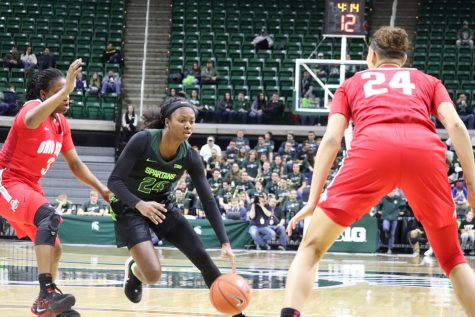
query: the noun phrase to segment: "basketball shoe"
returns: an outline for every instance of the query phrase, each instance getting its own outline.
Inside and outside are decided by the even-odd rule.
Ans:
[[[40,294],[33,304],[31,308],[32,313],[41,317],[77,317],[81,315],[77,312],[70,309],[75,303],[75,297],[70,294],[63,294],[59,288],[53,283],[44,296]],[[64,315],[65,312],[68,312],[68,314]]]
[[[124,286],[124,292],[126,296],[131,302],[136,303],[140,303],[142,296],[142,282],[133,274],[132,267],[135,262],[132,257],[129,257],[125,263]]]

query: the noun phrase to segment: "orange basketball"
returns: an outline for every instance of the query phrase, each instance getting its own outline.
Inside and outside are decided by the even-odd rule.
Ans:
[[[251,296],[251,288],[247,280],[239,275],[230,273],[222,275],[214,281],[210,289],[210,301],[217,310],[224,314],[234,315],[240,313],[247,307],[250,302]]]

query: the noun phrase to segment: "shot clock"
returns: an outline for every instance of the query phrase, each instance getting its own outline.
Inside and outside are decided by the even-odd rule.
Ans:
[[[329,36],[337,36],[360,37],[364,36],[364,30],[363,26],[364,22],[365,5],[365,1],[363,0],[342,1],[326,0],[324,29],[322,35]]]

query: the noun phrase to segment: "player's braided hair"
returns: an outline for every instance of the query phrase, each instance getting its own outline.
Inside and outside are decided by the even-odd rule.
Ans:
[[[194,110],[194,107],[190,104],[188,100],[182,97],[169,97],[163,102],[161,106],[148,111],[143,114],[144,126],[149,129],[163,129],[165,126],[165,119],[170,117],[173,112],[177,109],[181,107],[188,107]]]
[[[408,34],[403,28],[385,26],[380,28],[374,33],[373,38],[371,44],[371,48],[377,53],[380,58],[385,59],[403,59],[406,55],[406,51],[408,47],[409,43]]]
[[[52,68],[47,69],[43,70],[34,73],[30,81],[28,82],[26,96],[27,100],[40,99],[40,90],[47,91],[52,84],[59,78],[65,77],[64,75],[60,70]]]

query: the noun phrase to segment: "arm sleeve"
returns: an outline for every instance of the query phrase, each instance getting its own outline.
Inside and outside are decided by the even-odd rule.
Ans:
[[[108,180],[107,184],[109,188],[119,199],[130,207],[134,208],[135,206],[141,199],[132,193],[126,185],[126,179],[130,170],[135,164],[138,158],[143,156],[147,145],[149,143],[148,132],[143,131],[134,135],[126,145],[115,166]]]
[[[224,226],[222,218],[205,176],[204,171],[204,167],[198,153],[191,149],[189,150],[191,151],[187,157],[186,166],[188,172],[197,191],[205,213],[221,244],[229,242]]]

